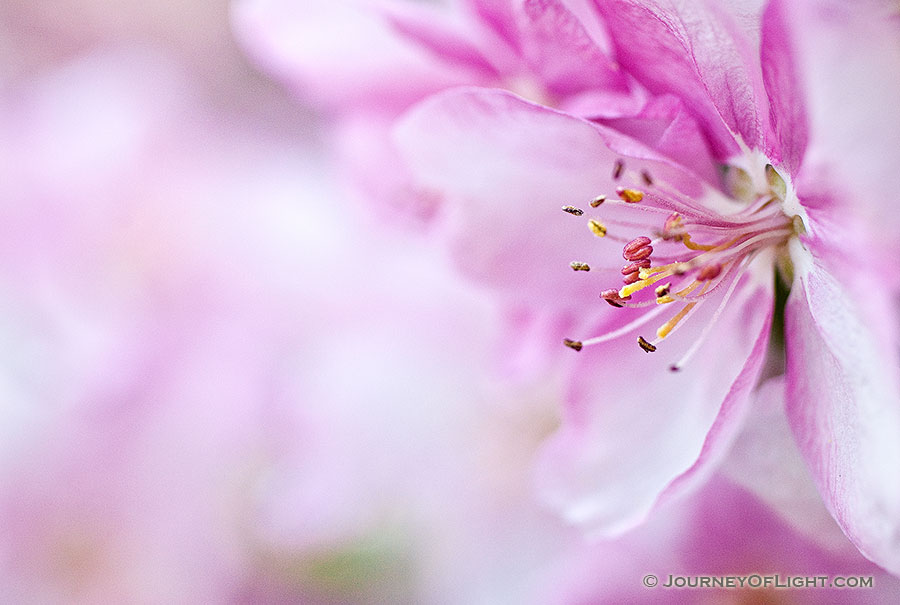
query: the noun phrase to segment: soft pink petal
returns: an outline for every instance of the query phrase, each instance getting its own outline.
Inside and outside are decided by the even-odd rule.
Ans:
[[[754,394],[741,431],[721,467],[722,473],[754,494],[797,531],[827,548],[835,549],[848,542],[825,507],[805,463],[798,450],[785,413],[785,394],[786,382],[783,374],[767,380]]]
[[[679,98],[669,95],[652,98],[637,112],[612,119],[603,120],[602,122],[623,133],[638,139],[662,154],[675,160],[711,183],[719,184],[719,176],[702,132],[690,111]]]
[[[806,114],[805,93],[794,47],[795,30],[804,28],[806,23],[796,20],[789,7],[796,1],[772,0],[766,8],[763,17],[761,57],[765,86],[769,97],[774,138],[767,146],[768,156],[775,161],[781,161],[793,175],[801,164],[808,140],[808,128]]]
[[[677,496],[694,485],[715,467],[740,424],[751,388],[756,382],[765,352],[771,314],[772,296],[769,284],[756,285],[749,275],[744,278],[700,353],[681,372],[673,373],[667,369],[695,341],[719,300],[714,297],[685,327],[662,342],[655,353],[647,354],[634,342],[639,334],[651,334],[665,319],[654,322],[617,341],[582,350],[575,369],[576,377],[563,429],[547,444],[538,473],[546,498],[572,522],[583,525],[602,535],[615,535],[643,521],[665,491],[666,499]]]
[[[588,89],[624,90],[626,82],[624,76],[608,55],[601,50],[590,36],[585,26],[558,0],[524,0],[523,4],[526,22],[525,55],[532,69],[540,78],[551,92],[561,97]]]
[[[306,0],[299,2],[284,0],[244,0],[233,5],[233,26],[237,37],[249,54],[266,70],[320,103],[342,107],[350,106],[365,109],[400,109],[425,95],[445,87],[472,81],[484,67],[476,64],[469,74],[466,65],[452,64],[438,59],[415,42],[399,36],[383,13],[377,11],[373,3],[360,0]],[[436,19],[449,18],[434,8]]]
[[[615,41],[618,61],[655,94],[671,93],[682,98],[695,113],[709,135],[716,154],[722,160],[737,152],[733,134],[739,134],[749,147],[761,147],[767,130],[768,110],[755,47],[725,10],[711,2],[677,3],[671,0],[596,0],[597,7],[606,19],[610,33]]]
[[[585,223],[593,214],[587,202],[599,194],[612,194],[615,187],[611,175],[615,160],[623,156],[654,158],[627,161],[636,171],[643,167],[662,180],[699,191],[697,180],[684,174],[639,143],[589,122],[536,105],[505,92],[470,89],[445,92],[417,106],[400,123],[396,131],[399,149],[420,184],[443,195],[446,206],[446,232],[456,262],[475,280],[497,287],[514,303],[548,304],[557,309],[579,309],[583,314],[603,304],[598,297],[601,287],[612,279],[620,282],[621,244],[592,236]],[[573,274],[568,264],[577,260],[612,271]],[[586,209],[584,217],[573,217],[560,210],[569,203]]]
[[[857,270],[854,281],[843,287],[817,258],[798,265],[799,276],[786,306],[786,328],[788,385],[788,415],[797,441],[828,507],[842,528],[863,554],[892,572],[900,574],[900,377],[897,342],[897,310],[894,301],[880,287],[877,277]],[[806,257],[798,253],[795,262]]]
[[[896,18],[896,5],[866,0],[855,2],[797,0],[779,4],[788,23],[802,23],[802,27],[791,28],[798,89],[805,91],[805,97],[794,99],[795,103],[806,102],[809,127],[809,144],[797,185],[799,192],[828,191],[831,203],[841,212],[867,222],[871,238],[877,238],[880,245],[889,246],[896,257],[900,257],[900,246],[897,234],[900,229],[900,214],[897,210],[896,197],[900,187],[900,110],[900,19]]]
[[[521,44],[514,5],[510,0],[463,0],[464,4],[468,7],[470,11],[503,41],[515,54],[519,54],[521,50]]]

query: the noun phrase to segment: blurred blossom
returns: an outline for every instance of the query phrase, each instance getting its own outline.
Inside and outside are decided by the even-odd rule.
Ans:
[[[815,533],[809,512],[809,474],[831,514],[864,556],[900,574],[900,492],[895,477],[900,461],[900,364],[897,340],[897,281],[880,263],[898,259],[895,151],[900,129],[896,84],[900,68],[896,6],[879,0],[848,7],[830,0],[751,3],[528,0],[515,1],[295,3],[275,0],[244,0],[235,5],[235,30],[260,65],[332,114],[342,156],[365,197],[425,208],[461,273],[494,293],[507,312],[508,357],[540,362],[515,366],[534,377],[549,371],[556,356],[538,344],[573,333],[587,337],[564,342],[582,353],[571,365],[564,425],[547,444],[540,471],[545,495],[568,519],[602,536],[615,536],[645,521],[659,505],[694,490],[722,463],[803,533]],[[752,417],[764,412],[788,430],[787,436],[756,429]],[[773,450],[785,464],[777,473],[768,460],[740,460]],[[324,33],[350,23],[355,35],[338,40]],[[559,207],[589,222],[579,233]],[[759,480],[761,468],[769,468],[772,481]]]

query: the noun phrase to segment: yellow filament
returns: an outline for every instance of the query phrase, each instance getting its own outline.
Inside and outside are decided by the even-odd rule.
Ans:
[[[692,241],[690,234],[686,233],[682,236],[681,240],[688,249],[699,251],[710,251],[715,249],[719,246],[715,245],[706,245],[698,244]]]
[[[685,305],[677,314],[664,324],[657,329],[657,336],[660,340],[665,338],[698,302],[692,302]],[[699,285],[699,282],[695,281],[687,287],[677,293],[678,296],[683,296],[692,291]],[[704,285],[699,294],[703,294],[709,286],[710,282],[704,282]]]
[[[663,273],[656,276],[641,280],[632,284],[624,286],[619,292],[620,297],[624,298],[648,286],[669,276],[668,274]]]
[[[671,331],[697,303],[693,302],[686,305],[672,318],[660,327],[657,331],[657,337],[660,339],[664,339]]]
[[[675,264],[669,264],[656,267],[644,268],[639,270],[639,276],[642,280],[647,278],[652,275],[660,272],[669,270],[675,266]]]

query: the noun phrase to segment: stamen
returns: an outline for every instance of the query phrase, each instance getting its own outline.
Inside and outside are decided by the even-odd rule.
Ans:
[[[644,247],[640,248],[633,252],[628,253],[627,255],[623,254],[626,260],[635,261],[642,260],[650,257],[653,251],[653,247],[648,245]]]
[[[669,239],[680,240],[684,234],[683,231],[683,221],[681,216],[679,213],[675,212],[666,219],[663,228],[663,235],[664,239]]]
[[[653,320],[665,310],[665,307],[659,307],[645,313],[631,322],[612,332],[580,342],[584,346],[598,344],[612,340],[628,334],[643,325]]]
[[[641,279],[638,271],[628,274],[623,277],[623,282],[627,285],[633,284],[637,282],[641,281]]]
[[[664,273],[644,279],[642,279],[629,285],[624,286],[619,292],[620,296],[624,297],[632,294],[669,276],[668,274]]]
[[[598,207],[606,201],[606,195],[600,195],[591,200],[589,205],[593,208],[597,208]]]
[[[636,261],[624,266],[621,270],[622,275],[627,275],[636,271],[640,271],[642,269],[649,269],[651,265],[650,258]],[[643,276],[643,272],[641,272],[641,279],[645,279],[645,276]]]
[[[652,344],[645,339],[640,335],[637,340],[638,344],[644,351],[648,353],[655,352],[658,348]]]
[[[581,351],[583,347],[583,342],[567,339],[563,340],[564,345],[576,351]]]
[[[674,372],[680,371],[696,352],[704,342],[719,319],[724,309],[740,280],[740,276],[736,276],[732,281],[722,300],[710,320],[706,325],[700,335],[694,342],[691,347],[679,361],[672,365],[669,369]]]
[[[586,263],[574,261],[570,263],[571,268],[575,271],[586,271],[584,272],[590,271],[590,266]]]
[[[698,302],[692,302],[687,304],[672,318],[660,327],[657,330],[657,338],[660,340],[665,339],[671,332],[685,317],[695,306],[699,304]]]
[[[637,203],[641,201],[644,196],[643,192],[635,189],[631,189],[622,187],[618,187],[616,190],[617,195],[623,200],[628,203]]]
[[[623,256],[625,260],[634,261],[642,260],[649,257],[653,251],[651,244],[652,240],[645,236],[641,236],[634,239],[624,246],[623,251]]]
[[[563,211],[576,216],[581,216],[585,213],[583,210],[571,205],[561,207]]]
[[[644,182],[647,186],[652,186],[653,184],[653,180],[649,172],[645,169],[640,173]]]
[[[621,159],[617,159],[614,165],[612,176],[614,180],[618,180],[621,176],[624,170],[624,164]]]
[[[671,282],[670,282],[656,288],[655,290],[655,294],[657,298],[661,298],[665,297],[669,294],[671,287]]]
[[[718,263],[715,263],[706,265],[701,268],[696,277],[697,281],[709,281],[719,276],[722,270],[722,266]]]
[[[590,219],[588,223],[589,228],[593,234],[599,237],[605,237],[607,233],[607,229],[603,223],[598,220],[594,219]]]
[[[630,300],[632,298],[629,296],[624,298],[619,296],[618,290],[614,289],[609,289],[601,292],[601,297],[608,303],[613,306],[620,308],[624,306],[622,303]]]

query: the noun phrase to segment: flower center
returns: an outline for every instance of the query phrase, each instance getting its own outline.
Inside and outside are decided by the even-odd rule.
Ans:
[[[710,300],[717,299],[719,304],[682,358],[670,366],[671,371],[679,371],[695,353],[711,331],[752,260],[768,249],[775,252],[772,258],[787,260],[787,243],[790,238],[805,232],[803,218],[784,212],[789,190],[784,179],[771,164],[766,164],[756,185],[748,171],[734,167],[724,171],[724,180],[733,212],[719,213],[654,180],[647,172],[629,174],[621,160],[613,167],[613,179],[631,181],[631,185],[617,187],[615,200],[600,195],[589,203],[592,208],[632,207],[634,212],[623,213],[631,220],[589,218],[588,227],[594,235],[623,242],[622,255],[625,262],[620,271],[622,284],[603,290],[599,296],[614,307],[645,309],[638,318],[616,330],[585,340],[565,340],[564,344],[576,350],[618,338],[633,332],[668,311],[669,315],[650,335],[638,337],[637,344],[647,353],[655,352],[662,342],[681,327]],[[577,216],[583,215],[583,210],[569,205],[562,210]],[[570,266],[577,271],[589,271],[588,263],[576,262]],[[620,232],[631,232],[631,237],[621,237]]]

